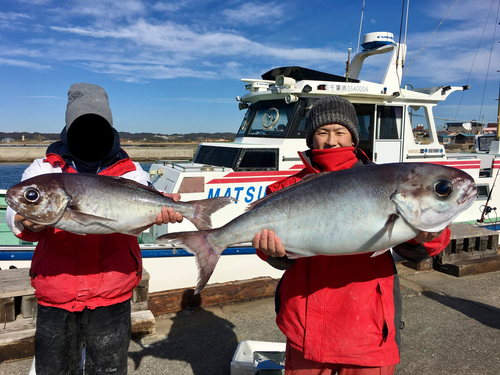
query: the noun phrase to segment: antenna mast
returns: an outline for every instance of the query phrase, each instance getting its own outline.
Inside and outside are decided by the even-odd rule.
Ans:
[[[361,14],[361,18],[359,31],[358,40],[357,49],[356,53],[360,52],[359,51],[360,41],[362,26],[365,3],[365,0],[363,0],[362,10]]]

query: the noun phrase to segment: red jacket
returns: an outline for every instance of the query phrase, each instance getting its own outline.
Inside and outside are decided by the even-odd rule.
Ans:
[[[25,230],[17,234],[19,238],[32,242],[38,241],[32,260],[30,273],[38,302],[43,305],[61,308],[72,312],[81,311],[86,307],[92,309],[101,306],[107,306],[125,301],[131,297],[133,288],[140,282],[142,274],[142,259],[137,237],[121,234],[93,235],[78,235],[50,227],[36,233]],[[75,169],[64,161],[62,157],[56,154],[48,154],[46,160],[38,159],[27,169],[23,178],[42,173],[76,173]],[[117,162],[103,170],[98,174],[113,176],[124,176],[145,183],[148,174],[139,167],[128,158],[123,158]]]
[[[303,352],[306,359],[324,363],[336,363],[378,367],[391,365],[399,363],[400,328],[402,315],[400,285],[392,255],[389,251],[372,259],[370,254],[360,254],[340,256],[320,256],[299,258],[285,271],[277,291],[277,324],[293,347]],[[432,256],[440,252],[449,243],[450,233],[448,228],[440,237],[423,245],[410,242],[400,246],[405,252],[414,251],[417,255],[422,252]],[[278,190],[298,182],[306,175],[319,172],[312,165],[305,152],[300,155],[306,167],[295,175],[269,186],[268,193]],[[370,162],[360,150],[356,150],[358,161],[353,168]]]

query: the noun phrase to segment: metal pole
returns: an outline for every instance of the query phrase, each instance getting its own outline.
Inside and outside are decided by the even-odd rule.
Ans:
[[[500,103],[500,82],[499,84],[499,91],[498,106],[497,121],[497,125],[496,140],[498,141],[500,138]]]

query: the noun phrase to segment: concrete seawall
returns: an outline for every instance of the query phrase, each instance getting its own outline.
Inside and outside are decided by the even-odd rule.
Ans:
[[[128,153],[132,160],[137,161],[154,161],[159,159],[178,160],[192,159],[198,146],[196,143],[192,145],[158,146],[153,147],[131,146],[123,146],[124,150]],[[35,159],[45,157],[47,146],[21,146],[19,147],[0,147],[0,162],[31,162]]]

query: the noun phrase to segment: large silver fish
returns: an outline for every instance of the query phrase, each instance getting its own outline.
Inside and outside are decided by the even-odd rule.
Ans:
[[[5,200],[12,209],[34,223],[41,224],[80,234],[96,234],[119,233],[137,236],[155,222],[158,214],[164,206],[173,208],[200,229],[211,229],[211,214],[236,200],[230,197],[223,197],[187,202],[175,202],[154,189],[125,178],[86,174],[55,173],[40,175],[26,180],[10,188],[7,192]]]
[[[220,228],[205,231],[173,233],[161,236],[156,241],[174,243],[195,254],[199,272],[196,293],[200,292],[208,281],[223,250],[233,244],[251,241],[255,235],[264,229],[273,230],[280,239],[286,250],[295,256],[334,255],[375,252],[387,249],[416,237],[420,231],[438,232],[447,227],[458,214],[470,206],[476,198],[478,192],[472,177],[463,171],[454,168],[424,163],[400,163],[396,164],[369,165],[335,172],[312,175],[300,182],[263,198],[251,206],[249,211],[239,216]]]

